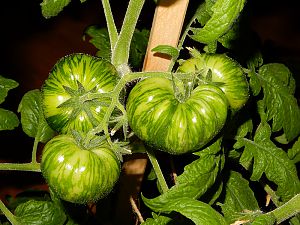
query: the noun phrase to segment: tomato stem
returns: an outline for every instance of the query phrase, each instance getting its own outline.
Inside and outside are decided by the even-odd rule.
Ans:
[[[130,45],[135,28],[136,30],[136,25],[143,6],[145,1],[146,0],[130,0],[121,29],[118,39],[116,43],[112,52],[112,64],[116,66],[118,68],[119,66],[126,65],[128,64]]]
[[[169,189],[165,180],[159,164],[157,159],[153,151],[149,148],[147,148],[146,151],[150,161],[152,165],[158,180],[158,181],[163,193],[167,192]]]
[[[16,225],[21,225],[17,219],[16,216],[15,217],[2,201],[1,199],[0,201],[0,211],[4,212],[3,213],[10,222],[11,224]]]
[[[110,5],[109,0],[102,0],[102,4],[104,11],[105,16],[108,30],[111,46],[111,52],[112,52],[114,48],[118,38],[118,34],[116,26],[114,20]]]
[[[32,163],[0,163],[0,172],[1,170],[22,171],[40,172],[41,172],[40,167],[40,163],[34,163],[30,162]]]
[[[268,213],[269,214],[271,213],[275,216],[277,224],[279,224],[288,219],[294,216],[299,213],[300,213],[300,194],[297,194],[291,199],[283,205]]]

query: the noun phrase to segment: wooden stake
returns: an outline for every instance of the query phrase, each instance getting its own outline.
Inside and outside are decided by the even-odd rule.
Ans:
[[[170,64],[170,58],[165,56],[161,54],[150,52],[153,48],[159,45],[170,45],[176,47],[178,43],[180,36],[186,12],[189,0],[160,0],[156,8],[152,25],[148,46],[144,62],[143,71],[167,71]]]

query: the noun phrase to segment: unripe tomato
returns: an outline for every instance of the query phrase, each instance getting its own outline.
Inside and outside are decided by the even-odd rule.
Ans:
[[[95,201],[105,196],[112,190],[120,175],[120,162],[112,150],[107,147],[98,147],[88,150],[79,145],[71,135],[59,135],[50,140],[45,146],[43,150],[41,164],[41,171],[49,186],[61,199],[75,203],[85,203]]]
[[[116,85],[119,79],[118,73],[114,67],[109,61],[84,54],[72,54],[61,59],[56,63],[49,76],[42,88],[44,111],[45,117],[50,126],[55,130],[63,134],[68,133],[72,130],[75,130],[79,132],[86,132],[98,125],[101,121],[107,109],[107,105],[110,103],[110,99],[88,99],[88,94],[99,93],[104,93],[112,91]]]
[[[178,72],[193,72],[198,71],[207,74],[209,69],[211,70],[212,82],[217,82],[222,90],[225,94],[229,102],[230,106],[233,111],[236,111],[243,107],[247,101],[249,97],[249,86],[244,72],[241,66],[235,61],[226,55],[224,54],[200,54],[195,57],[193,57],[183,62],[178,69]]]
[[[150,145],[160,150],[173,154],[181,154],[197,150],[206,144],[216,136],[225,124],[227,116],[228,104],[226,97],[222,91],[218,87],[211,85],[203,85],[196,87],[185,101],[181,102],[175,97],[172,81],[165,78],[148,78],[138,83],[131,91],[128,98],[126,107],[128,115],[129,125],[138,137]]]

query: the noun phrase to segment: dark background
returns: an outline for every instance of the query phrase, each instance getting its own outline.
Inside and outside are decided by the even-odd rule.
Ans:
[[[89,25],[98,24],[105,26],[105,21],[100,0],[89,0],[82,5],[78,0],[73,0],[59,16],[48,19],[42,18],[40,7],[41,1],[35,0],[28,1],[20,0],[11,1],[7,0],[0,3],[0,27],[1,31],[0,40],[0,52],[1,56],[0,67],[0,75],[16,80],[21,85],[16,89],[10,91],[7,100],[1,107],[16,111],[23,94],[32,89],[39,89],[47,77],[50,70],[58,59],[70,53],[81,52],[95,54],[97,50],[87,41],[82,38],[84,31]],[[261,46],[267,61],[285,63],[291,70],[297,81],[300,76],[300,13],[296,0],[275,1],[269,0],[248,0],[247,5],[251,28],[256,32],[261,41]],[[30,160],[33,140],[22,133],[20,126],[16,131],[0,132],[0,161],[24,162]],[[25,185],[30,185],[33,181],[42,185],[42,179],[39,175],[20,172],[2,172],[0,179],[0,199],[5,194],[21,189]],[[143,10],[138,26],[150,28],[155,4],[150,0],[146,0],[147,3]],[[117,18],[117,26],[120,27],[127,3],[123,0],[111,0],[114,14]],[[21,186],[20,178],[26,177]],[[193,2],[198,0],[189,0]]]

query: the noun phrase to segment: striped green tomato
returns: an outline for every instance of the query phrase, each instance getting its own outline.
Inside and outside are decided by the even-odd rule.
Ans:
[[[106,111],[110,99],[90,99],[88,95],[95,93],[104,93],[112,91],[118,82],[118,75],[116,70],[112,64],[106,60],[79,53],[66,56],[58,61],[50,73],[42,88],[44,111],[45,117],[50,126],[55,130],[62,133],[68,133],[72,130],[76,130],[79,132],[86,132],[98,125],[101,121]]]
[[[50,140],[45,146],[43,150],[41,164],[41,171],[51,189],[62,199],[70,202],[82,204],[89,202],[93,202],[105,196],[112,190],[120,175],[120,163],[113,151],[106,147],[99,147],[87,150],[80,146],[71,135],[59,135]]]
[[[164,78],[148,78],[138,83],[131,91],[128,97],[126,108],[128,115],[129,125],[137,136],[151,146],[171,154],[181,154],[195,151],[204,146],[217,135],[224,125],[227,117],[228,106],[228,102],[225,95],[218,87],[211,85],[202,85],[197,87],[192,91],[190,96],[184,101],[177,100],[173,88],[173,84],[171,80]]]
[[[197,54],[196,56],[189,59],[183,62],[178,69],[178,72],[196,72],[194,71],[204,72],[206,75],[210,69],[211,71],[211,81],[214,82],[219,83],[219,86],[225,94],[228,99],[230,106],[233,111],[236,111],[243,107],[247,101],[249,97],[249,86],[244,72],[241,66],[235,61],[226,55],[224,54]]]

